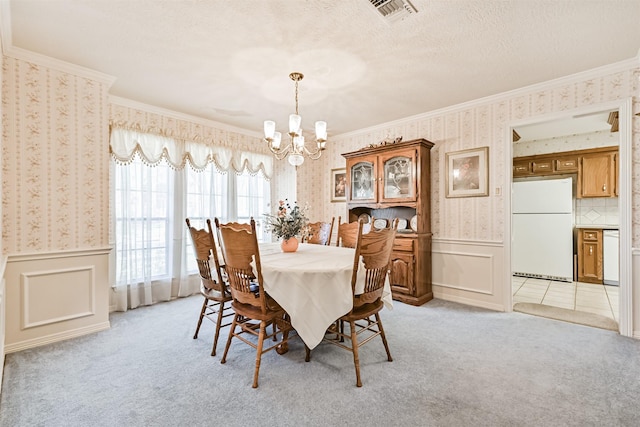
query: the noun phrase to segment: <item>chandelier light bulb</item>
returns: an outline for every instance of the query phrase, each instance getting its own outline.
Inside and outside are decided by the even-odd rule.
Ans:
[[[298,131],[301,127],[301,121],[302,119],[300,115],[295,114],[291,114],[289,117],[289,133],[294,136],[299,135]]]
[[[279,132],[274,132],[274,134],[272,144],[271,144],[274,149],[278,150],[280,149],[281,141],[281,133]]]
[[[315,125],[316,139],[316,140],[321,141],[326,141],[327,137],[327,131],[326,129],[327,125],[325,121],[316,121]]]
[[[270,140],[268,139],[273,139],[275,130],[275,121],[267,120],[265,121],[264,122],[264,131],[265,139]]]

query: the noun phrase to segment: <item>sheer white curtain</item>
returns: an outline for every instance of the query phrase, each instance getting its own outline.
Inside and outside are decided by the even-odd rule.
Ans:
[[[116,274],[114,288],[115,293],[112,305],[120,311],[171,299],[172,293],[173,278],[178,278],[176,285],[183,279],[187,278],[187,274],[181,274],[181,261],[186,259],[186,255],[182,256],[179,245],[173,245],[173,237],[180,234],[176,209],[180,210],[181,202],[175,203],[175,197],[181,193],[180,188],[176,193],[176,184],[180,185],[182,171],[176,171],[164,163],[151,167],[137,159],[126,165],[114,164],[115,195],[114,199],[115,215],[115,247]],[[185,289],[182,293],[188,295],[194,291]]]
[[[184,218],[189,217],[193,225],[204,228],[206,218],[218,217],[223,221],[245,220],[244,215],[254,216],[257,220],[270,210],[270,185],[263,172],[271,168],[270,157],[259,154],[248,155],[228,153],[228,159],[243,159],[235,164],[244,166],[240,173],[236,172],[233,160],[227,163],[228,170],[220,170],[220,164],[211,161],[196,170],[191,167],[176,167],[175,160],[170,162],[165,145],[171,146],[170,139],[162,137],[157,141],[150,135],[132,133],[129,137],[138,142],[133,143],[120,132],[118,136],[120,147],[137,146],[125,157],[115,155],[112,164],[114,212],[113,216],[115,273],[111,305],[114,310],[121,311],[199,292],[199,278]],[[142,141],[152,148],[145,155]],[[181,161],[182,166],[190,160],[191,152],[185,152],[187,161]],[[257,161],[260,167],[248,167]]]

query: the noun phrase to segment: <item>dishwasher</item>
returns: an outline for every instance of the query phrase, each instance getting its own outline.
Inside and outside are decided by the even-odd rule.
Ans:
[[[603,266],[604,284],[618,286],[619,284],[619,230],[603,230]]]

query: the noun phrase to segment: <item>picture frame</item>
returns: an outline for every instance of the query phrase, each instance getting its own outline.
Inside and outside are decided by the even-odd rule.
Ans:
[[[451,152],[445,154],[446,172],[446,193],[446,198],[489,196],[489,163],[488,154],[489,146]]]
[[[336,169],[331,169],[331,202],[346,202],[346,189],[347,177],[345,168],[340,168]]]

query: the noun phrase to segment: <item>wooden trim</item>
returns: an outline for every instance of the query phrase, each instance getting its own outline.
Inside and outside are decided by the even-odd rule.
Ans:
[[[618,151],[618,146],[609,146],[607,147],[601,147],[589,149],[568,151],[536,155],[516,157],[513,158],[513,161],[523,162],[524,161],[530,161],[535,160],[540,161],[540,159],[552,159],[563,158],[573,156],[587,155],[596,153],[600,153],[612,151]]]

